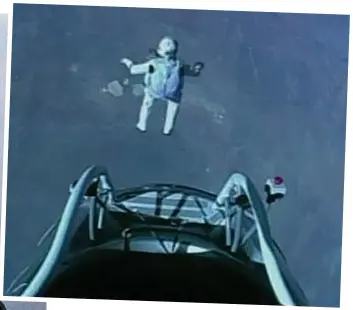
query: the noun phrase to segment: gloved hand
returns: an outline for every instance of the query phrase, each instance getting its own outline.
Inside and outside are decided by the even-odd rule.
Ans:
[[[204,67],[204,63],[202,62],[196,62],[195,64],[194,62],[193,68],[194,72],[198,74],[202,72],[200,71],[202,71]]]
[[[122,58],[124,59],[121,59],[120,63],[125,65],[126,67],[130,69],[133,64],[132,60],[131,60],[127,58]]]

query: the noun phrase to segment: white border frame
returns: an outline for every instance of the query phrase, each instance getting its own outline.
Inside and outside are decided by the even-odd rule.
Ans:
[[[76,0],[36,1],[16,1],[16,3],[66,4],[77,5],[106,6],[165,8],[221,10],[276,12],[314,13],[331,14],[341,14],[352,15],[351,1],[320,1],[316,0],[298,1],[283,0],[279,1],[254,1],[250,0],[244,1],[201,1],[189,0],[171,1],[145,0],[133,1],[129,0],[111,1]],[[350,286],[350,280],[353,276],[350,262],[353,261],[352,244],[353,226],[350,221],[353,217],[353,122],[353,107],[351,101],[353,101],[353,81],[351,77],[353,73],[352,64],[348,69],[348,89],[347,112],[346,147],[343,230],[342,253],[341,294],[341,309],[352,309],[353,301]],[[8,12],[8,37],[5,111],[3,168],[2,197],[0,259],[0,291],[4,288],[2,278],[4,263],[4,247],[6,224],[7,174],[8,152],[9,124],[11,65],[12,39],[12,1],[0,0],[0,13]],[[50,309],[73,309],[77,307],[86,307],[91,310],[95,307],[105,307],[105,309],[116,309],[116,307],[125,307],[140,306],[152,309],[165,308],[165,303],[110,301],[44,299],[50,301]],[[168,308],[187,307],[210,308],[218,309],[219,305],[196,305],[169,303]],[[353,55],[352,48],[353,32],[352,19],[350,25],[350,41],[349,64]],[[273,307],[263,306],[240,306],[247,309],[278,309]],[[33,298],[21,298],[21,300],[29,300],[44,301],[43,299]],[[20,298],[11,297],[7,300],[17,300]],[[225,307],[241,307],[230,305],[221,305]]]

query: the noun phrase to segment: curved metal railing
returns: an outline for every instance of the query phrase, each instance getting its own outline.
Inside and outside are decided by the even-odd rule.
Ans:
[[[267,214],[267,209],[252,182],[246,175],[239,173],[235,173],[230,176],[217,197],[215,204],[225,204],[226,208],[225,226],[226,234],[226,244],[230,247],[232,252],[236,252],[239,246],[243,245],[252,233],[257,232],[261,252],[266,270],[273,289],[280,303],[284,305],[307,305],[306,300],[304,295],[289,271],[286,264],[279,253],[272,239]],[[24,296],[36,296],[50,276],[59,262],[73,225],[73,220],[89,188],[95,180],[99,180],[99,187],[98,196],[107,198],[107,200],[98,202],[99,212],[97,228],[102,228],[103,214],[107,205],[115,209],[120,209],[113,205],[115,192],[113,185],[106,169],[102,167],[91,166],[84,171],[80,178],[72,189],[70,195],[59,223],[53,240],[47,255],[33,278],[21,295]],[[248,235],[241,237],[242,218],[248,211],[238,207],[235,214],[226,203],[234,191],[234,188],[240,189],[248,198],[251,211],[251,216],[254,222],[254,227],[248,231]],[[95,231],[96,223],[95,214],[97,202],[89,209],[89,236],[91,240],[95,240]]]
[[[221,205],[225,205],[228,210],[227,201],[235,191],[244,193],[247,197],[253,214],[253,217],[258,238],[265,267],[272,287],[280,303],[284,305],[303,306],[307,305],[306,299],[302,291],[288,269],[287,265],[278,251],[272,239],[266,208],[254,185],[246,175],[239,173],[233,173],[228,179],[217,197],[215,204]],[[226,219],[228,223],[225,227],[227,244],[236,249],[239,243],[239,233],[234,236],[232,243],[230,234],[232,230],[232,219],[229,215]],[[234,230],[239,232],[242,227],[238,226],[233,228]],[[238,217],[241,217],[242,211],[240,214],[238,209]],[[238,219],[238,225],[241,225],[241,220]]]
[[[85,170],[72,190],[59,223],[51,246],[47,255],[33,278],[21,295],[24,296],[36,296],[55,268],[59,260],[68,238],[67,238],[72,226],[75,215],[87,191],[94,180],[101,178],[105,187],[110,187],[111,195],[115,192],[107,171],[104,167],[91,166]]]

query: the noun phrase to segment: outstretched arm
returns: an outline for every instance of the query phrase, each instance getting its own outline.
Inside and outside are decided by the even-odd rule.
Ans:
[[[129,70],[132,75],[146,74],[151,72],[152,69],[153,71],[153,67],[150,60],[147,61],[142,63],[134,64],[132,60],[125,58],[124,57],[121,61],[121,63],[125,65]]]

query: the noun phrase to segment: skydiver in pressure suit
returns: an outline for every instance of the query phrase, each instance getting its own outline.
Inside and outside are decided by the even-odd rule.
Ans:
[[[169,135],[174,127],[176,116],[181,102],[185,76],[199,76],[203,67],[203,63],[198,62],[191,66],[182,63],[177,57],[178,45],[176,41],[169,37],[163,37],[159,43],[156,50],[151,50],[151,54],[148,60],[142,63],[136,64],[128,58],[123,58],[121,61],[129,70],[132,75],[144,74],[144,95],[136,128],[144,133],[147,129],[147,122],[152,106],[156,100],[164,100],[167,104],[167,108],[163,134]]]

